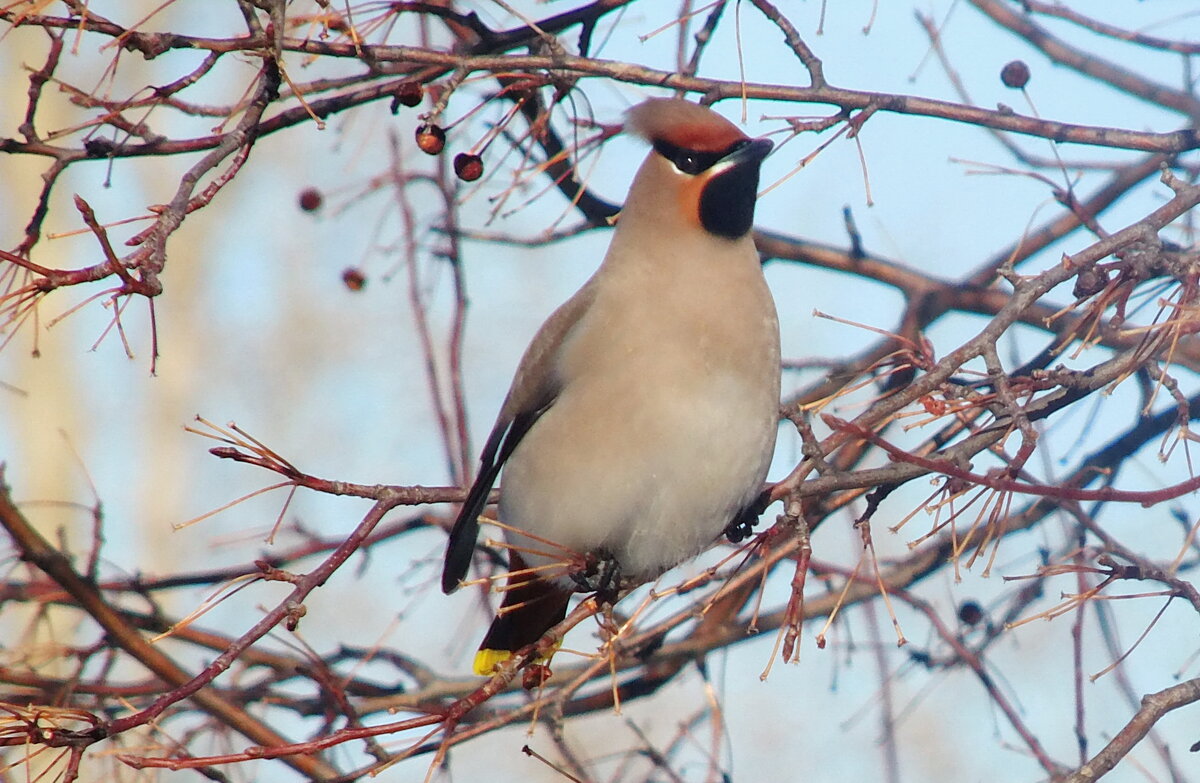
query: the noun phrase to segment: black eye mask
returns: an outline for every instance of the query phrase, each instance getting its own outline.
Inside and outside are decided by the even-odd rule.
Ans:
[[[746,139],[737,141],[724,150],[716,152],[699,151],[685,148],[660,139],[653,142],[653,147],[656,152],[668,160],[682,173],[690,175],[696,175],[708,169],[727,156],[749,143]]]

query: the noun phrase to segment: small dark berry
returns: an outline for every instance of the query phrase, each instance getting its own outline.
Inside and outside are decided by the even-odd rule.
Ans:
[[[424,89],[420,83],[413,81],[405,81],[397,89],[395,95],[395,100],[401,104],[408,107],[414,107],[420,104],[424,95]]]
[[[1079,300],[1093,295],[1104,289],[1110,280],[1107,270],[1092,267],[1078,272],[1072,293]]]
[[[460,153],[454,157],[454,169],[456,174],[461,180],[469,182],[477,180],[483,173],[484,169],[482,159],[478,155],[467,153]]]
[[[958,612],[958,618],[965,625],[973,627],[983,620],[984,614],[982,607],[976,602],[972,600],[966,600],[960,606]]]
[[[346,287],[351,291],[357,292],[364,289],[367,281],[361,270],[355,267],[349,267],[342,271],[342,280]]]
[[[1020,60],[1015,60],[1006,64],[1001,71],[1001,79],[1004,85],[1010,88],[1021,89],[1025,87],[1029,81],[1030,77],[1030,70],[1027,64]]]
[[[309,212],[313,212],[319,209],[323,203],[323,195],[319,190],[313,187],[309,187],[301,191],[298,198],[299,207],[304,211]]]
[[[416,132],[416,141],[419,148],[424,152],[430,155],[437,155],[444,149],[446,137],[445,132],[442,128],[434,124],[427,123],[420,126]]]

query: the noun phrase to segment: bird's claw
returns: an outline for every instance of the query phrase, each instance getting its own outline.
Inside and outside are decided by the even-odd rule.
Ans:
[[[612,554],[606,551],[601,550],[585,556],[581,565],[570,572],[569,576],[576,585],[579,592],[594,592],[601,601],[610,602],[615,600],[621,581],[621,571],[620,564]]]
[[[725,528],[724,535],[730,543],[737,544],[751,536],[754,528],[759,521],[759,514],[756,508],[750,507],[740,512]]]
[[[770,488],[762,491],[756,499],[737,513],[733,519],[725,528],[724,534],[730,543],[737,544],[751,536],[762,515],[771,502]]]

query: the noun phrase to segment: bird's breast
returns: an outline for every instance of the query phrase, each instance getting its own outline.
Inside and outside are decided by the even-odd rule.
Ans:
[[[511,456],[503,473],[500,509],[502,521],[555,542],[579,554],[603,549],[617,558],[627,578],[650,579],[707,547],[761,488],[773,449],[779,390],[778,328],[772,301],[757,269],[742,291],[720,292],[685,278],[676,288],[599,289],[592,306],[563,344],[558,359],[563,388],[552,406],[541,416]]]

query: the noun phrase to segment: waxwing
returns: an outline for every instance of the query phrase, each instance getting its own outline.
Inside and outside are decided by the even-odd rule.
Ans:
[[[773,146],[767,139],[751,139],[713,110],[679,99],[650,99],[629,110],[625,128],[653,147],[635,177],[603,262],[588,282],[549,317],[525,352],[482,454],[480,470],[450,534],[442,580],[443,591],[453,591],[468,572],[486,499],[503,468],[498,517],[505,530],[510,570],[501,609],[477,653],[474,670],[482,676],[563,619],[572,592],[614,585],[626,588],[652,579],[710,546],[759,497],[774,448],[780,387],[780,348],[777,316],[751,235],[760,164]],[[583,563],[601,563],[602,582],[580,576]]]

